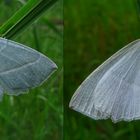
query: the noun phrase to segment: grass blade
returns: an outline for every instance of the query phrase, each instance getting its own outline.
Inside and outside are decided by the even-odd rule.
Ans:
[[[18,33],[19,33],[29,25],[38,17],[47,10],[55,4],[57,0],[29,0],[29,2],[28,2],[14,15],[2,26],[1,26],[0,30],[0,34],[2,37],[11,38],[17,34]]]
[[[48,26],[50,28],[57,34],[61,36],[62,38],[63,35],[62,34],[53,23],[47,20],[45,20],[45,22]]]

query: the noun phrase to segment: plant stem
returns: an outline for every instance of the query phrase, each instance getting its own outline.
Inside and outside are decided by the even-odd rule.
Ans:
[[[0,34],[2,37],[11,38],[18,34],[19,33],[29,25],[35,20],[43,13],[47,10],[51,8],[57,1],[58,0],[29,0],[25,6],[24,6],[3,25],[0,29]]]

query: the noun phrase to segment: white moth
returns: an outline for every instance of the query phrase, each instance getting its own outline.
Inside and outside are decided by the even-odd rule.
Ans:
[[[125,121],[130,121],[140,119],[140,39],[129,44],[120,50],[112,56],[107,60],[88,76],[88,78],[82,83],[73,96],[70,102],[70,103],[69,107],[79,112],[96,120],[101,119],[106,119],[111,118],[113,122],[116,122],[124,120]]]
[[[18,95],[27,91],[31,88],[37,87],[38,86],[48,79],[48,78],[54,71],[57,67],[55,63],[53,62],[48,58],[44,55],[38,52],[37,51],[23,45],[10,40],[4,39],[5,38],[0,38],[0,100],[2,97],[3,93],[6,93],[10,95]]]

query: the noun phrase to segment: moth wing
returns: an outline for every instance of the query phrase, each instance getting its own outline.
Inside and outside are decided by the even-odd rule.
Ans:
[[[57,67],[56,64],[47,57],[39,52],[38,52],[35,50],[21,44],[6,39],[0,38],[0,84],[3,88],[5,93],[17,95],[24,92],[28,91],[31,88],[37,87],[38,86],[48,79],[48,78],[54,71]]]
[[[139,81],[140,73],[140,40],[137,40],[129,44],[116,53],[107,60],[88,76],[87,78],[80,86],[76,91],[72,98],[69,107],[77,111],[94,119],[106,119],[110,117],[111,117],[114,122],[116,122],[122,120],[127,120],[129,121],[140,118],[140,93],[140,79]]]

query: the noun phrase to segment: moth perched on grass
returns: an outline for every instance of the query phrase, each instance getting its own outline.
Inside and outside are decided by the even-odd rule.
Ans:
[[[21,93],[27,92],[30,88],[33,88],[38,86],[48,79],[48,78],[57,68],[56,64],[44,55],[37,51],[26,46],[13,41],[2,38],[0,38],[0,94],[2,98],[3,93],[11,94],[14,95],[18,95]]]
[[[73,96],[70,103],[70,107],[75,110],[94,119],[98,120],[99,119],[106,119],[110,118],[114,121],[112,122],[117,122],[122,120],[126,121],[130,121],[140,119],[140,40],[135,40],[135,41],[129,44],[125,47],[123,48],[112,56],[94,71],[81,85],[77,90]]]

